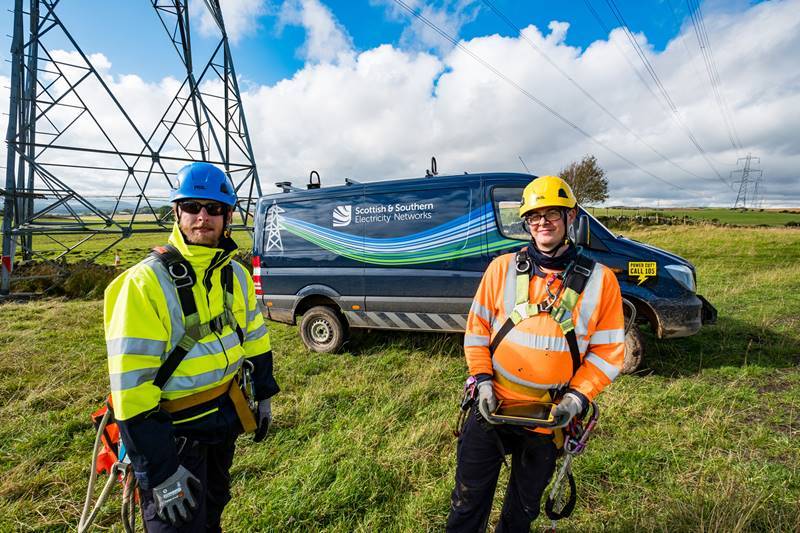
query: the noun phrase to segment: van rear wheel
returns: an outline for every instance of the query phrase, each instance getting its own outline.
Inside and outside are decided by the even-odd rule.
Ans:
[[[634,372],[638,369],[642,362],[645,350],[644,338],[637,324],[633,324],[627,332],[625,336],[624,347],[624,359],[621,373],[626,374],[630,374]]]
[[[315,306],[304,313],[300,325],[300,331],[301,339],[308,349],[321,353],[329,353],[336,352],[344,343],[346,336],[345,327],[339,315],[332,308],[325,306]]]

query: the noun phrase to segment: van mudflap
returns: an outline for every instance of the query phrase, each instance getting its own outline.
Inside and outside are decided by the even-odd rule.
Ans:
[[[718,313],[715,307],[706,299],[702,296],[698,294],[697,297],[701,300],[702,304],[701,319],[703,325],[711,324],[715,324],[717,320]]]

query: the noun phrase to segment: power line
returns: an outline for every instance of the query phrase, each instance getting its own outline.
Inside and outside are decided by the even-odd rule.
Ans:
[[[680,190],[684,189],[643,168],[601,141],[595,138],[585,130],[575,123],[535,96],[482,58],[464,46],[458,41],[425,17],[410,7],[402,0],[394,0],[395,3],[422,22],[460,50],[467,54],[486,68],[558,119],[577,131],[588,139],[604,148],[633,167],[661,182]]]
[[[626,125],[600,102],[589,92],[560,67],[542,50],[517,27],[510,19],[488,0],[482,0],[488,7],[509,26],[516,31],[521,38],[526,41],[531,48],[538,53],[555,69],[575,87],[616,123],[666,162],[674,166],[680,170],[690,175],[699,179],[704,179],[704,178],[686,169],[666,156],[646,141]]]
[[[616,42],[609,38],[609,42],[612,42],[617,49],[645,88],[653,97],[655,101],[659,104],[666,113],[670,113],[660,98],[655,93],[636,67],[630,60],[628,56]],[[610,35],[612,30],[605,23],[591,4],[589,0],[584,0],[584,3],[595,19],[607,35]]]
[[[707,163],[718,179],[728,187],[732,189],[731,185],[723,179],[721,175],[714,166],[706,152],[699,143],[689,127],[680,116],[678,109],[656,72],[654,68],[647,58],[646,54],[637,41],[630,30],[614,0],[606,0],[607,4],[622,28],[626,36],[642,62],[647,72],[653,80],[662,97],[667,104],[674,118],[683,129],[689,139]]]
[[[700,6],[696,1],[691,0],[687,0],[687,4],[695,32],[715,99],[721,114],[732,146],[738,153],[742,146],[738,136],[732,116],[720,89],[721,84],[719,75],[708,35],[705,26],[704,20]]]

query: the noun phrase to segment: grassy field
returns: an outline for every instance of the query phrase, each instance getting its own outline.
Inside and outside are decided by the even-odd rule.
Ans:
[[[794,229],[680,227],[639,229],[629,236],[672,250],[692,260],[697,267],[699,291],[719,308],[719,322],[691,338],[663,341],[650,338],[644,367],[637,375],[621,376],[599,399],[602,415],[596,437],[574,465],[579,493],[576,513],[559,527],[564,531],[800,531],[800,238]],[[226,531],[440,531],[444,527],[455,465],[455,440],[452,433],[460,391],[466,372],[458,336],[434,335],[371,334],[353,338],[342,355],[313,355],[304,351],[294,327],[271,326],[277,377],[283,390],[274,400],[275,426],[267,441],[257,445],[242,437],[232,473],[234,498],[223,517]],[[75,529],[86,486],[93,435],[88,416],[107,392],[101,301],[45,300],[1,306],[0,341],[0,531],[65,531]],[[101,517],[101,524],[110,528],[119,512],[116,498]],[[492,520],[496,520],[504,482],[498,488]],[[546,525],[541,517],[534,529]]]
[[[747,226],[752,225],[783,226],[787,223],[792,222],[800,224],[800,210],[796,209],[778,210],[750,209],[746,210],[725,208],[688,208],[684,209],[672,208],[655,209],[651,208],[598,208],[588,207],[588,211],[597,216],[629,216],[656,217],[654,216],[685,218],[725,224],[743,225]]]

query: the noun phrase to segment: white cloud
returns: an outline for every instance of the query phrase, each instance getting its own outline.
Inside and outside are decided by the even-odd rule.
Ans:
[[[732,205],[736,193],[720,182],[685,134],[644,87],[618,50],[630,46],[620,29],[583,50],[565,45],[569,25],[555,22],[544,32],[532,26],[523,29],[526,36],[634,132],[657,150],[701,179],[682,171],[665,161],[606,115],[562,77],[522,39],[489,35],[463,42],[465,46],[609,147],[680,188],[667,186],[630,165],[561,122],[457,48],[440,55],[386,44],[357,54],[347,33],[318,0],[292,1],[283,16],[284,24],[301,24],[307,29],[306,66],[289,78],[269,86],[254,86],[244,94],[244,105],[264,191],[273,191],[273,183],[288,179],[304,184],[311,169],[318,169],[326,186],[350,177],[367,181],[423,175],[432,154],[437,156],[440,172],[523,171],[518,156],[537,174],[553,173],[588,153],[594,153],[609,175],[612,202],[630,205]],[[738,158],[749,152],[761,158],[767,205],[800,205],[800,145],[795,138],[800,125],[800,71],[795,63],[800,47],[800,0],[761,3],[735,11],[704,6],[704,15],[725,95],[745,150],[737,154],[731,146],[709,84],[690,25],[661,52],[654,52],[640,34],[641,43],[683,117],[726,181]],[[180,82],[170,77],[153,84],[133,75],[118,75],[98,57],[103,76],[148,136]],[[106,101],[100,115],[125,147],[140,144]],[[95,189],[116,192],[120,186],[111,176],[85,176]],[[102,141],[85,125],[79,134]],[[101,93],[95,88],[90,97],[101,103]]]
[[[564,44],[569,24],[553,22],[545,34],[533,26],[524,29],[525,35],[635,133],[663,155],[702,179],[671,165],[610,118],[570,84],[522,39],[492,35],[465,41],[465,46],[597,139],[645,169],[676,186],[668,186],[637,169],[557,119],[456,48],[440,56],[385,46],[360,53],[352,65],[308,65],[291,79],[249,93],[246,102],[262,178],[276,181],[318,169],[329,184],[346,176],[370,180],[421,175],[431,155],[436,154],[441,172],[521,170],[520,154],[534,173],[552,173],[588,153],[594,153],[610,175],[612,200],[619,203],[732,204],[736,194],[718,178],[673,118],[642,84],[619,51],[631,46],[620,29],[582,51]],[[800,72],[790,65],[800,48],[800,11],[796,0],[761,4],[735,12],[703,8],[726,101],[730,106],[745,151],[737,153],[730,144],[700,57],[691,25],[662,52],[654,52],[642,34],[637,36],[682,116],[725,181],[730,182],[737,158],[751,152],[762,159],[768,204],[800,204],[800,187],[796,187],[800,150],[794,138],[800,119]],[[687,47],[698,57],[687,57]]]
[[[300,25],[306,30],[306,40],[302,50],[302,55],[305,60],[314,63],[327,63],[339,61],[351,61],[353,56],[353,47],[352,40],[345,29],[335,18],[329,9],[317,0],[286,0],[282,6],[279,15],[279,23],[280,27],[288,25]]]
[[[266,0],[223,0],[220,4],[222,8],[226,31],[231,42],[236,43],[245,37],[256,33],[260,28],[258,21],[261,16],[268,13]],[[208,9],[203,3],[198,1],[190,4],[191,15],[195,18],[200,15],[200,23],[199,30],[202,34],[207,36],[211,35],[218,36],[220,32],[214,19]]]
[[[473,0],[443,0],[432,2],[424,2],[420,0],[405,0],[405,4],[410,8],[452,37],[458,39],[461,28],[466,24],[476,19],[480,9],[480,2]],[[432,50],[442,54],[450,50],[454,45],[448,40],[429,26],[392,0],[370,0],[371,4],[384,5],[390,18],[397,20],[408,21],[408,25],[404,30],[400,38],[401,47],[419,50]]]

